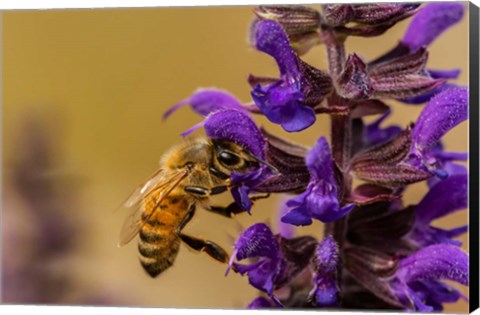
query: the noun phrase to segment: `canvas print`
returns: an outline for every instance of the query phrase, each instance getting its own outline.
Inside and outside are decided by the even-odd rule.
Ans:
[[[274,5],[219,7],[38,10],[3,11],[3,75],[2,304],[91,305],[144,307],[255,309],[384,310],[419,312],[467,312],[469,308],[468,180],[469,56],[469,6],[468,2]]]

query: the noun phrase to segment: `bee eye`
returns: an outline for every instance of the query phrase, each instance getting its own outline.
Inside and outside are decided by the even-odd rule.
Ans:
[[[240,157],[237,155],[233,153],[226,151],[222,151],[217,155],[218,159],[223,165],[228,166],[234,166],[239,164],[240,162]]]

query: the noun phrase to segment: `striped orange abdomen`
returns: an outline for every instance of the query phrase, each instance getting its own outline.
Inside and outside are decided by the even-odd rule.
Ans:
[[[142,217],[144,223],[139,233],[140,238],[138,244],[140,262],[145,270],[150,276],[155,277],[171,266],[174,262],[179,250],[180,244],[180,239],[177,233],[177,229],[188,211],[190,206],[189,202],[180,196],[171,195],[164,199],[156,209],[156,200],[150,196],[144,199],[144,211]],[[155,213],[151,214],[152,210]]]

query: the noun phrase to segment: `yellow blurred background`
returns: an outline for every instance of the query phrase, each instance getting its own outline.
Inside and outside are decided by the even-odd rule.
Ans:
[[[235,7],[157,8],[3,11],[3,206],[4,260],[14,265],[27,255],[23,252],[36,250],[37,225],[46,220],[53,233],[67,229],[74,237],[61,251],[48,254],[48,258],[28,261],[25,267],[33,273],[25,277],[25,285],[37,279],[39,273],[56,275],[63,286],[38,303],[213,308],[244,308],[258,293],[248,283],[247,278],[234,274],[224,277],[225,266],[218,264],[205,255],[190,252],[183,245],[174,266],[156,279],[150,279],[139,265],[135,241],[123,248],[117,248],[118,235],[125,213],[117,209],[134,187],[144,181],[158,166],[159,158],[167,149],[182,140],[179,134],[202,119],[185,107],[167,121],[162,121],[161,116],[170,106],[187,97],[199,87],[216,87],[228,90],[244,102],[250,101],[247,74],[276,76],[277,69],[273,59],[250,48],[247,41],[249,24],[253,17],[251,6]],[[266,221],[275,226],[277,218],[275,209],[282,199],[277,196],[256,204],[252,216],[240,215],[232,221],[200,210],[186,229],[192,234],[208,238],[231,250],[232,242],[240,227],[246,227],[255,222]],[[457,83],[466,85],[468,81],[468,13],[462,22],[451,29],[431,45],[428,66],[434,69],[462,68],[462,73]],[[408,24],[408,20],[398,24],[384,35],[375,39],[351,38],[347,40],[347,52],[356,52],[368,60],[380,55],[397,44]],[[319,116],[316,125],[299,134],[288,134],[261,117],[256,118],[258,123],[280,136],[311,146],[318,137],[329,133],[329,117]],[[50,186],[48,202],[55,204],[56,213],[44,216],[32,216],[28,209],[38,209],[39,196],[24,197],[32,186],[24,183],[29,175]],[[405,126],[416,119],[422,108],[391,102],[395,114],[387,121]],[[444,137],[448,151],[466,151],[468,125],[464,123]],[[322,70],[327,68],[324,47],[318,46],[308,53],[303,59]],[[441,220],[438,226],[455,227],[468,221],[466,210]],[[406,194],[409,205],[417,203],[427,191],[423,183],[409,188]],[[322,224],[316,223],[300,232],[321,237]],[[467,311],[467,302],[461,301],[454,305],[446,305],[446,311]],[[25,304],[19,296],[10,298],[10,303]],[[467,235],[461,237],[467,250]],[[3,287],[4,297],[10,287]],[[19,283],[17,291],[23,293]]]

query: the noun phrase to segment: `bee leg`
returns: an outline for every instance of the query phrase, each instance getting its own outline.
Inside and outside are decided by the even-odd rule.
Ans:
[[[197,186],[185,186],[184,188],[185,192],[187,192],[196,195],[202,196],[206,196],[209,194],[209,190],[203,187]]]
[[[196,207],[194,204],[192,204],[189,209],[187,213],[180,223],[176,230],[177,234],[180,234],[182,229],[183,229],[188,222],[192,219],[195,213]]]
[[[222,263],[228,263],[229,259],[229,256],[225,250],[215,243],[207,240],[203,240],[183,233],[178,233],[182,241],[194,250],[201,252],[204,252],[214,259]]]
[[[214,187],[210,190],[206,188],[198,186],[185,186],[184,190],[189,193],[202,196],[213,195],[219,194],[224,192],[229,189],[228,188],[227,186],[220,186]]]
[[[221,206],[211,206],[205,207],[205,209],[214,213],[219,214],[226,217],[231,218],[235,215],[241,213],[242,213],[246,211],[242,209],[234,202],[229,205],[225,207]]]
[[[209,206],[205,208],[206,210],[222,215],[226,217],[231,218],[235,215],[247,211],[242,209],[234,202],[229,205],[225,207],[223,206]],[[251,197],[250,199],[252,202],[261,199],[268,198],[270,194],[266,193],[268,194],[260,195],[256,195]]]

